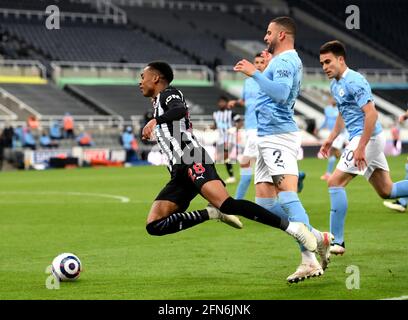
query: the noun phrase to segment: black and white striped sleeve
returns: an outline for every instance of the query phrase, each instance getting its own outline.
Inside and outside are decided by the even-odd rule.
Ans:
[[[165,90],[160,96],[160,104],[165,112],[161,115],[156,117],[157,124],[160,124],[174,121],[179,120],[186,116],[187,112],[187,108],[178,90]]]

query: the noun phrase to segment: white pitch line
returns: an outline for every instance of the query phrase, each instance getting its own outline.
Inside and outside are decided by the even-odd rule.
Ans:
[[[404,296],[389,298],[381,299],[378,300],[408,300],[408,295],[404,295]]]
[[[26,194],[47,195],[52,195],[54,194],[58,195],[63,195],[84,196],[92,196],[97,197],[112,198],[118,200],[123,203],[129,203],[130,201],[131,200],[127,197],[118,195],[107,194],[97,193],[92,193],[72,192],[60,192],[56,191],[42,192],[29,192],[22,191],[20,192],[0,192],[0,194],[17,194],[15,195],[22,194]]]

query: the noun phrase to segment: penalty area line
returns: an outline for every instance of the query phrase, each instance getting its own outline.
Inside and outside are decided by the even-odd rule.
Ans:
[[[98,197],[109,198],[118,200],[122,203],[129,203],[130,199],[127,197],[119,195],[106,194],[102,193],[97,193],[69,192],[61,192],[55,191],[43,192],[39,192],[31,191],[33,192],[26,191],[22,191],[20,192],[0,192],[0,195],[4,194],[5,195],[13,195],[11,194],[20,195],[24,194],[31,195],[62,195],[81,196]]]

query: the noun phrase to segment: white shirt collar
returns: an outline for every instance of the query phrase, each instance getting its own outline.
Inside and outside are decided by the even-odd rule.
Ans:
[[[348,73],[350,70],[348,67],[347,68],[343,73],[341,77],[341,78],[345,78]]]

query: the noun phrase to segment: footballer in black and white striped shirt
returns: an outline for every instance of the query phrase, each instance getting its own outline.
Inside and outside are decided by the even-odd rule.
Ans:
[[[154,132],[162,151],[168,155],[171,179],[161,191],[153,203],[147,218],[146,230],[151,235],[160,236],[178,232],[202,223],[211,219],[216,219],[238,229],[242,228],[242,223],[234,214],[241,215],[247,218],[285,231],[296,239],[308,250],[315,251],[317,246],[316,238],[303,223],[295,222],[290,222],[285,218],[275,214],[252,202],[245,200],[235,200],[228,193],[223,182],[217,173],[213,162],[206,162],[207,156],[205,150],[198,142],[192,134],[187,105],[181,92],[170,85],[173,79],[173,71],[168,63],[160,61],[156,61],[148,64],[141,75],[140,89],[143,95],[153,100],[154,118],[147,123],[142,131],[142,139],[151,139]],[[204,210],[186,211],[191,201],[199,193],[210,203]]]
[[[228,108],[229,99],[223,95],[218,98],[218,110],[213,112],[213,116],[214,124],[213,128],[218,130],[218,138],[216,144],[216,156],[217,162],[221,160],[225,163],[226,169],[229,176],[225,181],[227,183],[235,183],[236,181],[234,174],[233,167],[230,161],[229,157],[229,153],[233,148],[236,138],[235,134],[231,133],[230,130],[235,124],[234,118],[237,116],[232,110]]]

